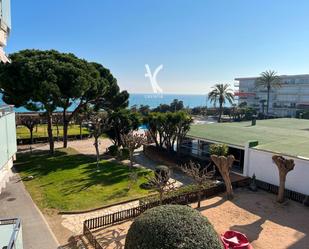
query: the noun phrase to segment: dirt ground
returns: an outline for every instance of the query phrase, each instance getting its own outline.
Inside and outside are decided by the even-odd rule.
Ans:
[[[260,191],[254,193],[244,189],[237,189],[234,201],[227,201],[221,196],[211,198],[202,202],[202,206],[199,211],[210,220],[209,221],[213,224],[216,231],[221,234],[228,230],[235,230],[246,234],[254,249],[309,249],[309,208],[303,206],[293,201],[288,201],[282,205],[275,203],[275,195]],[[96,231],[96,234],[101,242],[104,249],[119,249],[124,248],[125,236],[130,225],[131,221],[119,225]],[[196,203],[191,206],[196,208]]]

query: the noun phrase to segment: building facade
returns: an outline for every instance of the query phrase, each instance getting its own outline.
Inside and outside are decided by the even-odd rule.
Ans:
[[[17,151],[16,136],[15,114],[13,106],[2,106],[0,109],[0,193],[1,195],[1,190],[5,187],[6,183],[9,179],[9,178],[12,173],[11,169],[13,165],[13,161],[15,160],[15,156]]]
[[[280,117],[295,117],[297,112],[304,109],[309,109],[309,74],[305,74],[303,75],[284,75],[280,76],[281,80],[281,87],[273,89],[271,89],[269,103],[269,114]],[[245,102],[246,102],[248,106],[255,108],[259,112],[266,111],[267,89],[256,85],[256,81],[258,77],[250,77],[246,78],[236,78],[235,80],[239,82],[235,85],[239,87],[239,91],[234,93],[238,98],[239,104]]]
[[[4,51],[5,46],[7,45],[7,41],[11,30],[11,15],[10,4],[10,0],[0,0],[0,60],[3,62],[9,62],[9,60]]]

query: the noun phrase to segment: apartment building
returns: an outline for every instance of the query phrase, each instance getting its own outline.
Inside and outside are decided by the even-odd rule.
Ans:
[[[309,74],[304,74],[302,75],[281,75],[281,84],[282,84],[280,88],[272,89],[270,93],[269,106],[269,113],[276,116],[281,117],[295,117],[298,110],[309,109]],[[235,96],[237,96],[239,103],[246,102],[248,106],[254,107],[258,112],[263,112],[264,108],[266,112],[267,88],[257,87],[255,83],[258,77],[249,77],[245,78],[237,78],[234,80],[239,82],[234,85],[239,88],[239,91],[235,92]]]
[[[10,4],[10,0],[0,0],[0,60],[4,62],[9,62],[9,58],[6,55],[4,51],[5,46],[7,45],[7,41],[11,30],[11,17]]]
[[[14,111],[13,106],[2,106],[0,109],[0,195],[3,188],[4,188],[7,181],[11,173],[11,168],[13,165],[13,160],[14,162],[16,151],[17,153],[16,134],[15,115]]]

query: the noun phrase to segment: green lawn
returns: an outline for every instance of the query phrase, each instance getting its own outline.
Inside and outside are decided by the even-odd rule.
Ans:
[[[48,137],[47,130],[47,125],[45,124],[40,124],[39,126],[38,124],[38,129],[34,128],[33,135],[34,138]],[[17,138],[21,139],[25,139],[30,138],[30,134],[29,129],[28,129],[24,126],[18,126],[17,129]],[[80,129],[79,125],[70,125],[68,131],[68,135],[79,135],[80,133]],[[85,134],[89,134],[89,132],[87,128],[83,127],[82,130],[82,134],[87,135]],[[59,126],[59,136],[62,137],[63,135],[63,127],[61,126]],[[57,131],[56,126],[53,126],[53,133],[56,138],[57,135]]]
[[[146,182],[145,176],[151,174],[150,170],[140,168],[135,170],[138,174],[138,181],[128,190],[130,180],[128,167],[123,165],[103,160],[100,163],[100,172],[96,172],[96,165],[93,158],[88,156],[79,154],[74,150],[70,148],[57,150],[55,156],[50,156],[46,153],[22,154],[18,154],[18,158],[16,166],[22,178],[27,189],[38,206],[43,210],[54,209],[66,211],[91,209],[110,204],[139,197],[144,196],[150,193],[148,190],[144,190],[139,187],[141,183]],[[34,176],[33,180],[25,180],[26,176]]]
[[[304,120],[288,118],[280,118],[282,119],[258,120],[256,126],[251,126],[251,122],[218,123],[202,125],[192,125],[188,135],[192,137],[202,138],[239,146],[245,146],[246,143],[251,140],[257,140],[260,144],[255,148],[285,154],[287,155],[309,157],[309,120]]]

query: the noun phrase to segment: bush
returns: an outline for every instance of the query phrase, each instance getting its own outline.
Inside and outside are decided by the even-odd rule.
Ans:
[[[211,144],[209,150],[209,151],[211,155],[223,156],[227,156],[228,152],[228,146],[225,144]]]
[[[120,157],[122,160],[129,159],[129,149],[127,148],[122,148],[120,152]]]
[[[168,181],[170,177],[170,169],[166,166],[157,166],[155,169],[155,177],[158,178],[162,179],[162,181],[167,182],[168,182]]]
[[[113,156],[117,156],[119,151],[119,150],[118,146],[114,145],[112,145],[108,147],[108,152]]]
[[[153,208],[146,211],[141,215],[135,219],[130,228],[126,237],[125,249],[160,249],[164,248],[169,249],[176,249],[180,248],[185,249],[195,249],[199,248],[212,249],[222,249],[222,246],[214,229],[206,217],[202,216],[199,212],[187,206],[173,205],[165,205]]]
[[[140,188],[147,190],[149,190],[153,188],[153,185],[150,183],[146,183],[148,182],[140,184]]]

